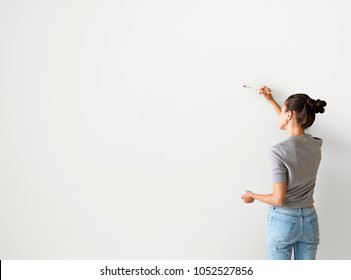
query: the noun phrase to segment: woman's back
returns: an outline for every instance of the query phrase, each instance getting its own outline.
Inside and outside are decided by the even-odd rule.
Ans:
[[[272,168],[273,183],[285,182],[287,183],[286,192],[286,201],[283,207],[294,208],[303,208],[312,205],[314,201],[313,198],[314,189],[316,182],[316,178],[321,159],[321,147],[323,142],[322,139],[315,138],[308,134],[305,134],[300,136],[291,136],[288,139],[273,146],[270,152],[270,157]]]

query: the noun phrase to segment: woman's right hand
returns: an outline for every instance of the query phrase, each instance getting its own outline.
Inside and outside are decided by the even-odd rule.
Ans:
[[[260,92],[259,93],[263,95],[265,99],[269,101],[274,100],[271,92],[270,88],[267,87],[267,86],[263,86],[265,87],[260,88]]]

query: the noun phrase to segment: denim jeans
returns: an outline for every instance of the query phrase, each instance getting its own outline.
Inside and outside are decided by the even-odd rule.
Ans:
[[[291,260],[292,250],[294,250],[294,260],[312,260],[316,258],[316,254],[319,241],[319,232],[318,217],[315,208],[301,208],[291,209],[271,206],[268,214],[266,230],[266,240],[270,259],[277,260]]]

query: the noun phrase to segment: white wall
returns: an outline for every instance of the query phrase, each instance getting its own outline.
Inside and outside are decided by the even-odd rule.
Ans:
[[[320,218],[321,242],[318,259],[351,259],[350,187],[351,119],[349,113],[351,99],[348,86],[351,60],[350,20],[347,1],[333,0],[305,1],[257,0],[223,1],[141,1],[38,1],[0,1],[0,125],[1,129],[0,146],[0,259],[266,259],[265,238],[265,223],[268,206],[258,202],[251,205],[242,204],[240,196],[245,189],[263,193],[271,192],[271,179],[268,152],[269,147],[286,138],[286,132],[278,130],[275,113],[261,96],[243,88],[243,84],[258,86],[266,84],[279,94],[276,101],[283,102],[291,93],[304,92],[328,102],[326,113],[318,116],[310,133],[324,139],[323,154],[315,197]]]

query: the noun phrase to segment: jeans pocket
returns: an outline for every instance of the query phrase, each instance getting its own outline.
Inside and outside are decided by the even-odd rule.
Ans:
[[[296,234],[295,233],[297,226],[297,221],[294,219],[287,216],[288,217],[280,217],[272,216],[270,220],[268,228],[268,232],[267,232],[270,239],[275,242],[284,243],[289,244],[295,242],[296,238]]]
[[[318,219],[316,216],[311,218],[306,219],[305,228],[305,234],[304,238],[306,242],[313,243],[319,243],[319,228]]]

